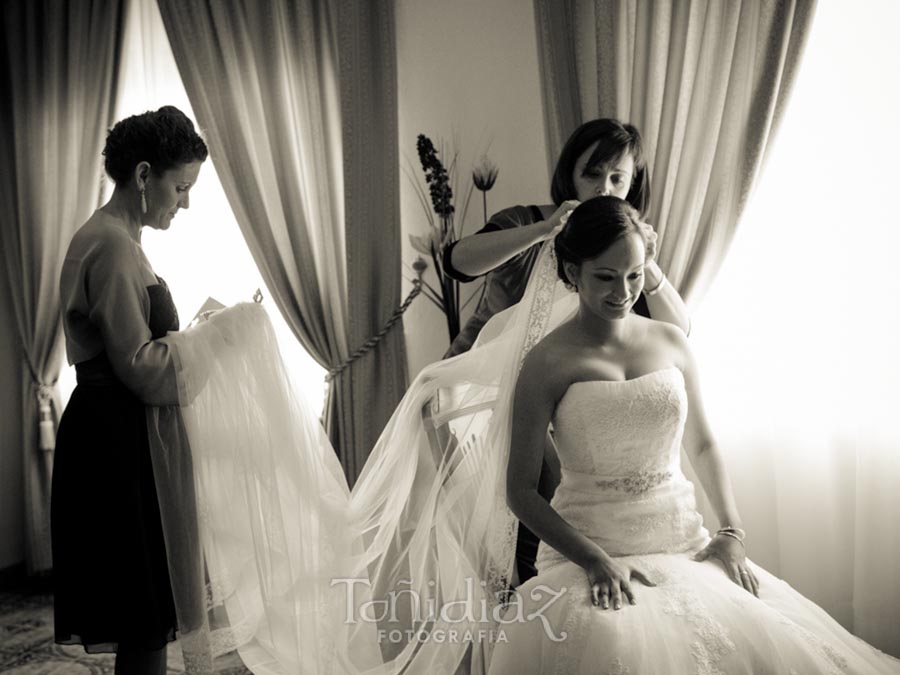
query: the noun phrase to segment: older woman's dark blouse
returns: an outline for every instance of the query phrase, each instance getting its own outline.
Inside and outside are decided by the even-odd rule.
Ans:
[[[469,350],[486,322],[495,314],[506,309],[521,300],[540,250],[540,244],[535,244],[486,274],[484,294],[473,314],[451,345],[444,358],[452,357]],[[503,210],[492,216],[488,222],[477,234],[514,228],[532,224],[544,219],[540,206],[516,206]],[[443,266],[448,275],[461,282],[470,282],[478,278],[464,274],[452,266],[451,254],[456,242],[444,250]],[[650,316],[643,293],[634,307],[635,312],[646,317]]]

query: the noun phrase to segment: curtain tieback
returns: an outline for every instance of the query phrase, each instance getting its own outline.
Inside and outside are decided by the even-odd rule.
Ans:
[[[55,426],[52,411],[52,389],[49,385],[39,384],[37,391],[37,397],[39,409],[39,449],[47,452],[55,450]]]
[[[362,346],[355,351],[339,365],[329,369],[325,377],[326,383],[330,382],[355,361],[376,347],[400,319],[412,302],[422,291],[422,284],[421,271],[417,271],[417,278],[412,281],[414,287],[403,302],[396,308],[383,328],[377,333],[365,341]]]

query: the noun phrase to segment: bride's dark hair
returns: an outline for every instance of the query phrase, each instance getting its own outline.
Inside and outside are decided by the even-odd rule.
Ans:
[[[559,278],[567,285],[572,285],[564,270],[564,263],[569,262],[579,265],[598,256],[604,252],[616,241],[631,233],[637,233],[645,243],[647,260],[653,259],[656,252],[656,234],[650,225],[641,221],[638,212],[629,202],[614,196],[599,196],[581,203],[570,215],[566,224],[555,239],[554,246],[557,259],[557,270]]]

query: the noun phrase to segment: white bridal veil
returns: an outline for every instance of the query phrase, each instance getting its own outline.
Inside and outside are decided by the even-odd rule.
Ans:
[[[500,610],[512,576],[517,522],[505,504],[505,478],[515,380],[524,355],[551,328],[573,313],[578,300],[558,282],[552,244],[544,246],[522,301],[488,323],[471,352],[429,366],[415,379],[385,428],[352,492],[324,431],[292,387],[265,312],[254,304],[239,305],[215,314],[203,331],[189,330],[168,338],[177,349],[191,403],[181,408],[158,408],[150,410],[151,442],[187,672],[208,670],[211,655],[236,647],[254,674],[398,673],[485,672],[494,642],[501,638]]]

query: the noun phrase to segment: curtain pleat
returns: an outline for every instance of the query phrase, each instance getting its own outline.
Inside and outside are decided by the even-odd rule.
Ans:
[[[557,65],[550,76],[542,69],[542,82],[547,106],[570,109],[547,115],[551,152],[557,155],[565,139],[579,122],[596,117],[614,117],[633,123],[641,130],[652,178],[653,199],[649,218],[660,235],[659,261],[671,281],[687,300],[697,300],[715,276],[735,233],[740,216],[786,104],[814,12],[815,0],[795,0],[773,3],[698,0],[646,2],[635,0],[574,0],[574,23],[550,18],[557,4],[548,0],[534,0],[542,64]],[[577,66],[579,101],[556,95],[559,80],[569,78],[568,63]],[[574,53],[564,60],[556,56],[561,49]],[[573,11],[568,5],[562,14]]]
[[[349,335],[351,345],[359,346],[382,329],[400,302],[401,280],[397,96],[396,53],[393,0],[373,0],[365,3],[343,0],[340,6],[339,52],[342,126]],[[349,366],[353,396],[344,414],[338,437],[351,487],[405,390],[407,382],[407,365],[402,320],[369,352]]]
[[[22,367],[24,382],[22,415],[23,425],[26,567],[30,574],[45,572],[52,567],[49,530],[49,498],[56,424],[61,410],[57,383],[64,349],[58,290],[59,271],[70,238],[99,204],[102,180],[101,153],[113,114],[114,94],[125,5],[119,0],[88,1],[71,3],[60,0],[40,0],[32,2],[6,2],[2,10],[4,48],[0,51],[5,93],[0,104],[4,152],[0,161],[0,239],[2,246],[2,267],[11,291],[15,329],[23,346]]]
[[[400,272],[396,143],[395,82],[392,32],[384,32],[392,18],[392,4],[344,3],[335,0],[205,3],[159,0],[159,7],[191,105],[208,140],[213,161],[250,251],[289,326],[315,360],[328,369],[341,365],[351,352],[383,325],[398,301]],[[325,408],[325,426],[352,483],[405,384],[403,332],[395,330],[375,352],[345,369],[332,380]]]
[[[568,136],[580,123],[581,109],[581,93],[579,88],[577,59],[579,52],[572,48],[577,36],[575,22],[576,0],[560,0],[551,3],[538,0],[535,5],[537,40],[542,47],[537,54],[543,86],[543,107],[546,120],[545,129],[547,141],[549,175],[553,174],[558,156]]]

